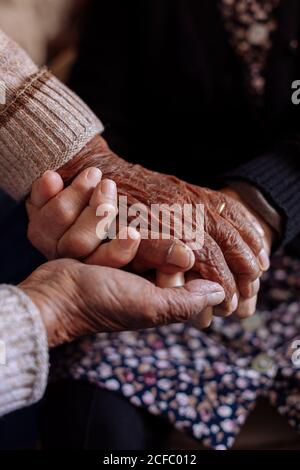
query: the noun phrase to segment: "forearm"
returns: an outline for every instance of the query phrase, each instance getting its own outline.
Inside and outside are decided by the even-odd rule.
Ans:
[[[37,402],[43,395],[47,383],[48,369],[48,345],[46,331],[38,309],[22,290],[12,286],[2,285],[0,289],[0,339],[2,346],[2,363],[0,363],[0,416]]]
[[[0,107],[0,187],[17,200],[27,195],[30,190],[33,181],[49,169],[57,170],[81,151],[92,138],[103,130],[102,124],[87,106],[70,90],[58,80],[46,69],[38,69],[22,49],[0,31],[0,80],[5,87],[6,97],[6,103]]]

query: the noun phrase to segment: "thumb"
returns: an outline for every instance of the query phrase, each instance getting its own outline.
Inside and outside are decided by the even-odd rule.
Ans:
[[[184,287],[171,288],[156,288],[156,292],[151,301],[153,312],[157,325],[170,323],[185,322],[191,319],[198,317],[201,312],[208,307],[213,307],[223,302],[225,295],[223,288],[219,284],[204,280],[199,279],[188,282]]]

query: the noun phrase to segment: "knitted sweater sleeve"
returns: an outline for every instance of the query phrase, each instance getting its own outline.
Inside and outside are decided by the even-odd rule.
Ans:
[[[48,169],[58,169],[78,154],[91,139],[104,130],[102,124],[90,109],[69,89],[58,80],[45,68],[38,69],[25,52],[13,41],[0,31],[0,187],[15,199],[20,200],[29,193],[32,183]]]
[[[27,295],[21,289],[6,285],[0,285],[0,416],[36,402],[43,396],[47,381],[48,371],[48,345],[46,331],[38,309]]]

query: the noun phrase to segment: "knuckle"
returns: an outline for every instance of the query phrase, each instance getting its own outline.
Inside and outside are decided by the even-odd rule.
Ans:
[[[82,175],[79,176],[79,177],[72,182],[71,187],[74,192],[79,193],[85,192],[89,187],[88,182],[88,180]]]
[[[62,197],[58,197],[54,202],[53,206],[51,209],[49,216],[51,218],[59,225],[63,226],[67,226],[71,225],[76,217],[76,210],[73,204],[69,201]]]
[[[175,296],[174,290],[169,290],[167,295],[165,290],[164,299],[161,299],[160,305],[156,312],[156,317],[160,324],[177,323],[186,322],[190,318],[191,318],[193,313],[191,308],[187,301],[187,297],[178,293]]]
[[[260,273],[260,269],[258,263],[256,259],[250,250],[245,247],[238,256],[240,261],[241,267],[239,274],[241,275],[249,281],[254,280],[258,277]]]
[[[255,258],[252,257],[250,261],[249,259],[249,269],[247,274],[248,274],[251,281],[254,281],[260,274],[260,268]]]
[[[153,288],[144,296],[143,303],[143,308],[144,316],[147,320],[148,323],[154,326],[164,325],[168,323],[169,311],[169,303],[163,295],[160,295],[158,288]]]
[[[237,251],[240,247],[240,242],[238,234],[234,228],[229,228],[226,233],[226,236],[224,237],[224,241],[231,249],[232,250],[236,249]]]

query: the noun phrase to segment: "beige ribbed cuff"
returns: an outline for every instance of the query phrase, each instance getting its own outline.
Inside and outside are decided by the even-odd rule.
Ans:
[[[42,398],[46,387],[48,375],[48,345],[46,331],[38,309],[27,295],[21,290],[15,287],[6,285],[0,285],[0,339],[2,346],[2,357],[3,355],[3,344],[5,347],[5,353],[6,359],[4,364],[0,364],[0,416],[36,402]]]
[[[15,199],[20,200],[29,193],[33,182],[47,170],[57,170],[76,155],[94,136],[103,131],[103,125],[90,109],[72,92],[51,74],[47,69],[43,68],[28,76],[4,109],[0,110],[0,187]]]

